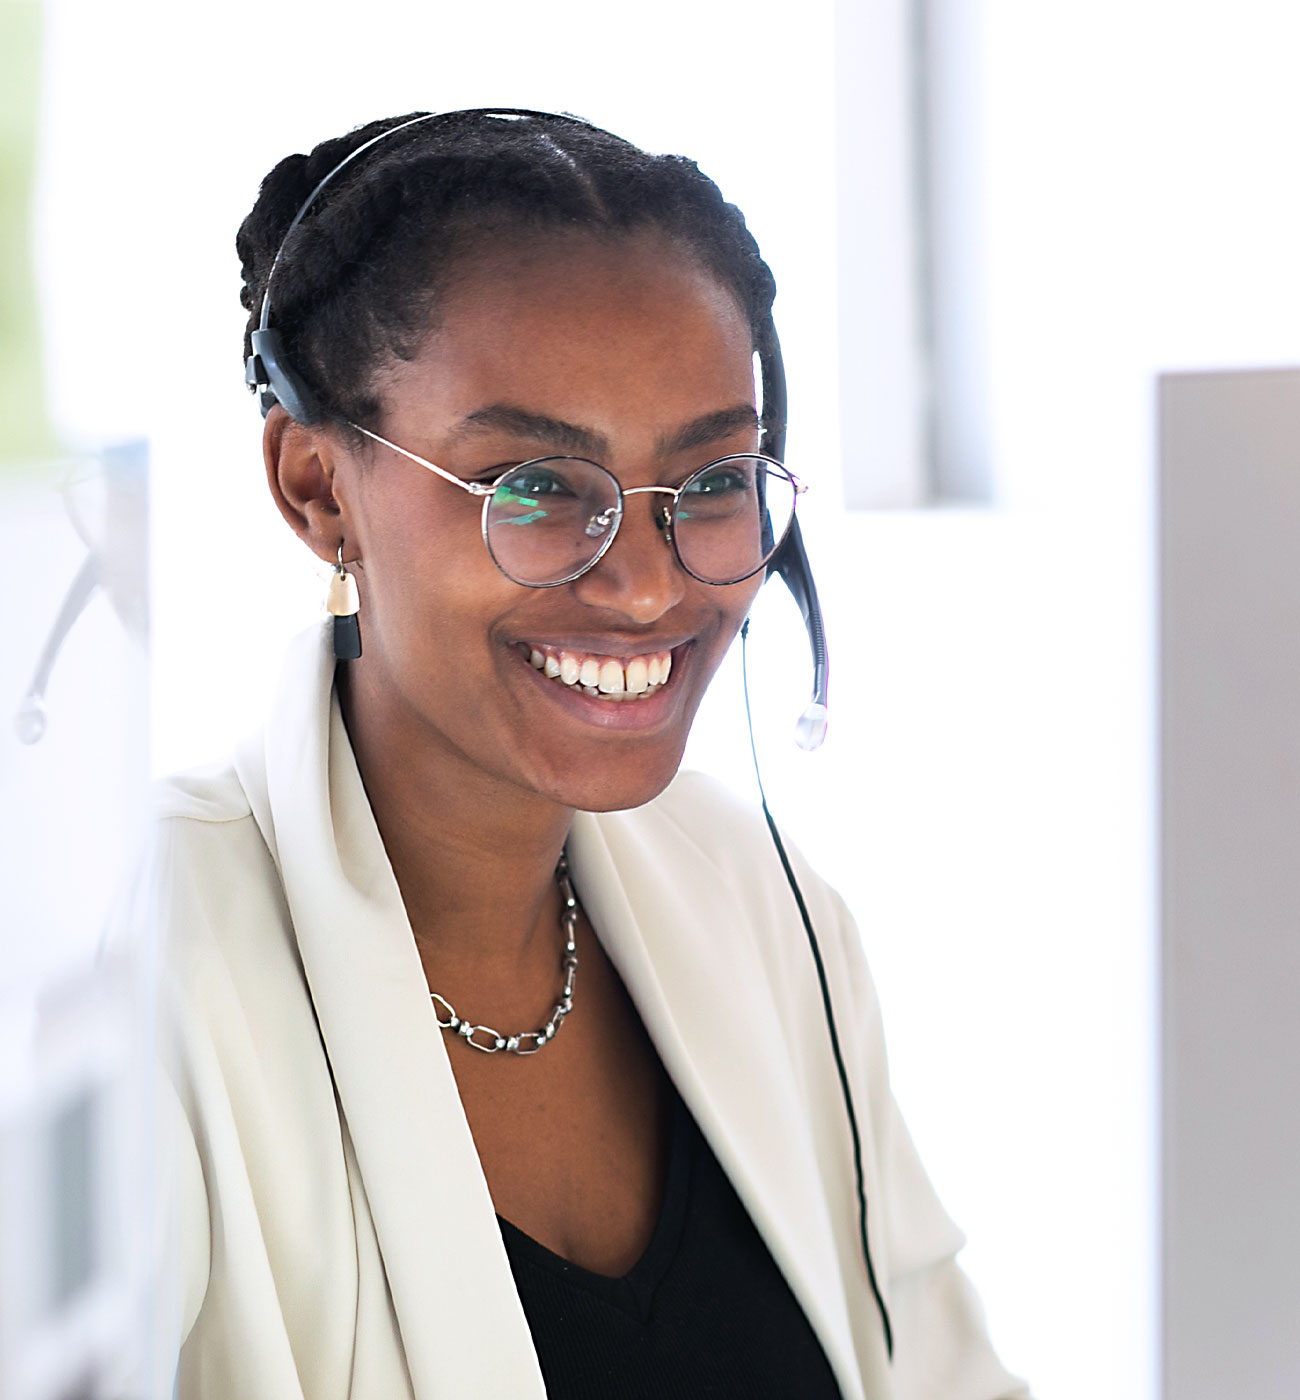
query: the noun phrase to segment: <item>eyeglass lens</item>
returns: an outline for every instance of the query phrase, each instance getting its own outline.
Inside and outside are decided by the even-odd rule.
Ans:
[[[556,457],[527,463],[504,476],[487,502],[483,529],[491,556],[506,575],[522,584],[541,587],[575,578],[607,549],[618,525],[620,510],[618,481],[603,467],[580,458]],[[758,457],[738,455],[708,465],[683,483],[673,519],[673,537],[681,563],[694,577],[709,583],[726,584],[751,576],[766,562],[784,537],[794,513],[795,483],[784,470]]]

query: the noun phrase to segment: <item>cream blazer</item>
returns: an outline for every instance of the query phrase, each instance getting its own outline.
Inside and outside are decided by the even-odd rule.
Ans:
[[[527,1400],[546,1391],[395,879],[364,792],[334,692],[328,624],[295,641],[268,725],[227,764],[164,782],[137,916],[156,919],[165,941],[164,1008],[172,1040],[164,1099],[180,1157],[167,1171],[178,1195],[180,1400]],[[761,818],[700,775],[681,774],[661,797],[636,811],[575,817],[569,848],[576,888],[665,1065],[817,1333],[846,1400],[1003,1400],[1028,1394],[994,1357],[974,1292],[954,1259],[964,1240],[936,1199],[891,1097],[877,1001],[853,922],[836,894],[793,854],[826,964],[862,1137],[873,1258],[895,1331],[892,1363],[860,1251],[851,1143],[806,935]]]

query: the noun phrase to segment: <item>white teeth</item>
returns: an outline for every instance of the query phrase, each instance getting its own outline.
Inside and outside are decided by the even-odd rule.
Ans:
[[[657,691],[668,679],[671,668],[671,655],[667,653],[634,657],[624,665],[614,658],[587,656],[581,658],[567,652],[555,653],[530,645],[527,652],[529,663],[550,678],[590,695],[614,702],[646,698]]]

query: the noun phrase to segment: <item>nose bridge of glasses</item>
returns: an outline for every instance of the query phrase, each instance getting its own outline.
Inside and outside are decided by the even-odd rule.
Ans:
[[[640,487],[622,489],[621,493],[624,498],[639,494],[659,493],[667,495],[672,498],[671,503],[662,505],[652,514],[657,526],[667,543],[672,543],[672,508],[680,494],[680,489],[663,485],[651,485]]]
[[[600,530],[599,549],[582,570],[583,587],[593,591],[590,596],[643,620],[657,616],[680,599],[686,579],[672,538],[671,511],[672,499],[663,503],[663,494],[675,499],[678,493],[673,488],[656,486],[620,489],[620,505],[592,519],[603,524],[610,515],[612,528]],[[631,510],[626,499],[636,494],[656,494],[648,520],[642,520],[640,510]]]

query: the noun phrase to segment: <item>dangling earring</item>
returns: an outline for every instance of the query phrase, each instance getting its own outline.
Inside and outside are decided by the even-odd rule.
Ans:
[[[333,617],[333,644],[336,658],[344,660],[359,659],[362,653],[361,641],[357,614],[359,610],[359,596],[354,577],[345,568],[342,557],[343,543],[341,539],[338,549],[338,562],[330,581],[326,603],[327,610]]]

